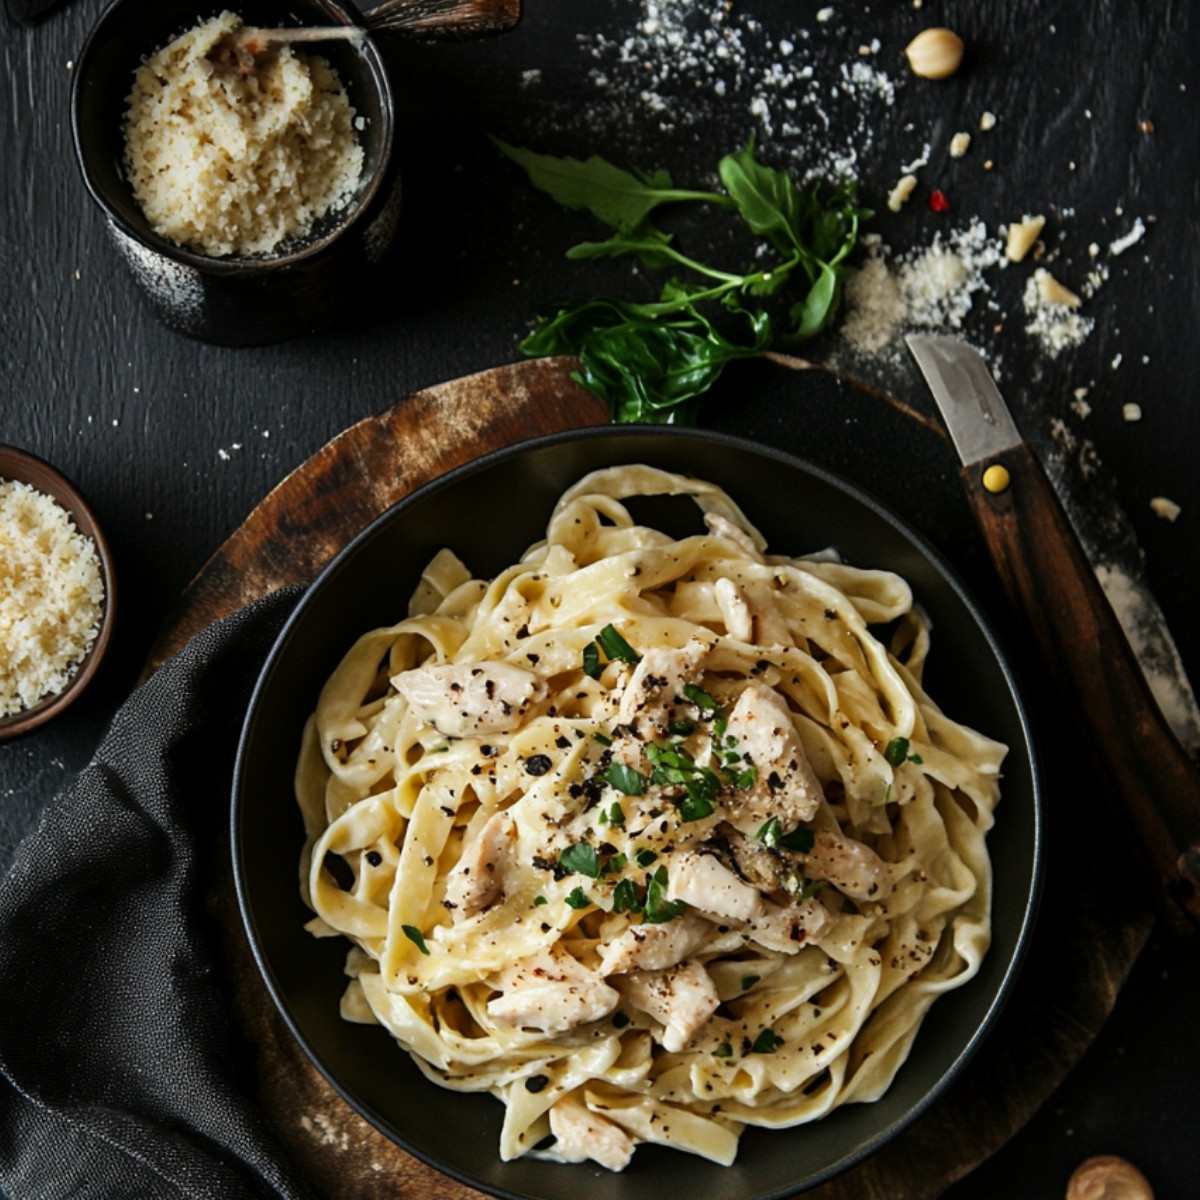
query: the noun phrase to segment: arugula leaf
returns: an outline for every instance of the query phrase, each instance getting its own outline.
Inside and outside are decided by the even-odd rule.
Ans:
[[[705,201],[724,206],[730,205],[728,198],[715,193],[674,189],[667,171],[659,170],[650,175],[633,173],[620,169],[597,155],[583,161],[572,158],[557,158],[507,144],[492,136],[491,141],[508,157],[526,170],[532,183],[568,208],[586,209],[606,224],[620,230],[634,230],[658,205],[683,201]]]
[[[767,238],[777,250],[790,257],[802,244],[799,239],[802,203],[799,192],[789,176],[759,164],[754,158],[754,140],[753,135],[741,151],[724,157],[718,167],[721,180],[742,217],[753,232]]]
[[[494,141],[508,156],[526,168],[533,183],[571,208],[586,208],[617,232],[604,241],[580,243],[566,252],[574,260],[633,255],[651,269],[681,269],[696,279],[672,274],[662,286],[659,300],[648,304],[607,298],[563,306],[539,315],[536,330],[519,344],[528,355],[576,355],[582,363],[574,378],[606,401],[616,422],[694,423],[699,413],[699,398],[715,383],[729,362],[809,339],[830,325],[840,304],[846,258],[857,243],[859,224],[871,214],[858,205],[853,183],[823,195],[819,185],[801,191],[787,174],[758,162],[752,137],[741,150],[723,157],[717,167],[726,194],[676,190],[665,171],[649,175],[626,172],[595,156],[585,162],[539,155]],[[723,270],[688,257],[675,246],[673,236],[649,223],[650,212],[668,202],[701,202],[735,210],[750,232],[765,239],[781,258],[742,274]],[[767,300],[783,301],[785,289],[794,296],[781,315],[761,305]],[[720,328],[706,310],[714,306],[727,316]]]

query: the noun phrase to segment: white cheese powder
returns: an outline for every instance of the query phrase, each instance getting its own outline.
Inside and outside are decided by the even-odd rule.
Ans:
[[[17,714],[64,690],[97,637],[104,596],[100,563],[94,542],[77,530],[70,516],[56,501],[26,484],[14,481],[0,481],[0,717]]]

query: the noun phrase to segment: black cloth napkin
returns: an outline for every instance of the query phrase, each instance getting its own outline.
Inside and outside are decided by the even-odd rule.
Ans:
[[[22,845],[0,891],[0,1187],[16,1200],[193,1198],[207,1200],[277,1197],[299,1200],[312,1196],[244,1088],[250,1048],[238,1041],[216,967],[216,939],[204,909],[206,866],[228,816],[229,788],[239,728],[257,673],[301,590],[289,588],[208,628],[141,686],[117,713],[92,762],[54,802]]]

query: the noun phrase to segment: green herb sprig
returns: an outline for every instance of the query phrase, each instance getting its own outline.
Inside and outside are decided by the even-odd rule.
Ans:
[[[802,191],[787,174],[757,161],[753,136],[741,150],[723,157],[717,166],[724,192],[675,189],[666,170],[649,174],[624,171],[596,155],[584,161],[542,155],[492,139],[501,151],[525,169],[532,183],[569,208],[586,210],[615,232],[604,240],[578,243],[566,252],[571,260],[633,256],[650,269],[668,272],[657,301],[645,303],[605,298],[561,306],[539,317],[536,330],[519,344],[529,356],[578,355],[582,365],[573,377],[607,402],[615,422],[695,424],[701,395],[717,381],[728,362],[806,341],[832,324],[839,306],[848,257],[857,242],[860,223],[872,214],[859,206],[853,181],[829,191],[815,185]],[[704,204],[734,213],[775,252],[774,260],[743,273],[726,271],[696,260],[675,247],[673,235],[652,224],[651,215],[663,205]]]

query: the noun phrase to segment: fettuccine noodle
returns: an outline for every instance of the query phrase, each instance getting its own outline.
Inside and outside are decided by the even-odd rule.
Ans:
[[[403,621],[360,637],[325,686],[306,730],[295,783],[307,830],[301,880],[315,935],[349,938],[344,1017],[384,1025],[430,1079],[450,1089],[490,1092],[506,1105],[499,1152],[625,1167],[637,1143],[656,1142],[730,1164],[743,1126],[787,1127],[817,1119],[841,1103],[876,1100],[889,1086],[934,999],[972,979],[990,942],[990,866],[986,846],[1005,747],[945,717],[920,687],[930,637],[903,578],[846,565],[830,554],[795,559],[773,555],[730,498],[714,486],[641,465],[591,473],[561,496],[543,540],[492,581],[477,580],[449,550],[428,565]],[[622,500],[649,494],[691,495],[704,514],[706,533],[677,540],[636,523]]]

